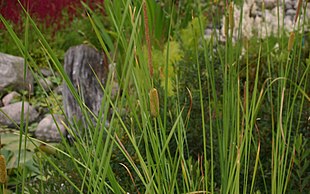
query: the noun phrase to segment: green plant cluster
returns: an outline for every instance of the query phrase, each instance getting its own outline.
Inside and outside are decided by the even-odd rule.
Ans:
[[[262,40],[257,37],[232,43],[229,33],[225,44],[217,43],[215,33],[209,41],[204,38],[204,30],[207,24],[218,24],[221,16],[216,14],[226,9],[223,5],[216,1],[212,2],[191,0],[185,1],[104,1],[105,16],[100,16],[83,4],[86,11],[84,17],[74,19],[68,27],[50,37],[48,31],[46,37],[42,35],[31,18],[26,18],[25,31],[26,36],[31,30],[40,41],[31,45],[29,40],[16,46],[15,50],[21,50],[34,69],[38,70],[41,65],[57,71],[60,76],[51,81],[59,85],[63,80],[71,90],[85,117],[85,123],[66,123],[73,142],[65,140],[58,146],[47,144],[34,146],[45,153],[37,152],[29,166],[36,168],[16,170],[8,188],[21,193],[51,193],[55,192],[66,193],[231,193],[305,193],[310,189],[309,171],[309,84],[310,58],[304,34],[296,32],[293,48],[288,50],[289,37],[283,35]],[[109,73],[108,82],[103,86],[104,94],[101,110],[95,123],[88,119],[92,114],[83,104],[83,100],[66,75],[62,65],[63,52],[72,45],[81,43],[91,44],[106,53],[110,63],[115,62],[117,66],[117,76],[121,90],[114,100],[111,100],[113,73]],[[55,104],[61,104],[61,97],[37,88],[33,102],[53,110]],[[150,91],[158,93],[159,114],[152,114],[151,107],[158,106],[150,98]],[[8,35],[14,37],[15,33],[7,24]],[[109,116],[110,126],[106,127],[105,122]],[[29,48],[35,46],[35,53]],[[10,153],[3,152],[10,159]],[[44,149],[51,146],[54,150]],[[82,129],[77,132],[71,129]],[[111,108],[112,114],[107,116]],[[25,149],[18,151],[25,153]]]

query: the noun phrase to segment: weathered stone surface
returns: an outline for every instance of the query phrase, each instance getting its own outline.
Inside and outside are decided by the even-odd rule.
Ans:
[[[64,66],[65,70],[74,86],[84,101],[85,105],[96,115],[98,114],[101,104],[101,102],[103,95],[103,91],[96,77],[97,76],[100,81],[104,85],[107,74],[108,69],[104,62],[104,55],[100,53],[95,49],[91,47],[84,45],[80,45],[78,46],[72,47],[66,52],[64,60]],[[82,114],[80,108],[77,103],[73,96],[70,92],[66,84],[64,84],[63,91],[63,97],[64,109],[67,116],[69,120],[75,118],[78,120],[82,120]],[[96,76],[94,74],[95,71]]]
[[[44,68],[40,70],[43,76],[48,77],[53,75],[52,71],[49,69]]]
[[[61,95],[62,94],[63,86],[64,85],[60,85],[56,87],[53,91],[55,94]]]
[[[23,58],[10,55],[2,53],[0,53],[0,92],[4,89],[10,87],[14,88],[14,90],[29,90],[29,89],[33,90],[33,77],[31,73],[32,72],[27,71],[27,75],[25,81],[24,78],[24,60]]]
[[[20,125],[21,121],[22,106],[22,102],[18,102],[16,103],[10,104],[1,108],[0,113],[0,124],[9,126],[10,127],[15,127],[15,126],[14,122],[19,125]],[[29,120],[27,121],[31,123],[33,122],[37,119],[39,115],[35,108],[31,106],[28,102],[24,102],[24,121]]]
[[[40,78],[39,81],[40,86],[42,86],[42,87],[45,91],[49,91],[50,89],[51,87],[52,89],[53,84],[49,79],[45,78]]]
[[[48,142],[59,142],[62,140],[61,135],[61,134],[65,137],[67,133],[67,132],[63,124],[62,124],[65,118],[61,115],[58,115],[54,114],[54,119],[53,116],[49,114],[44,119],[40,121],[35,132],[35,137],[38,139]]]
[[[14,91],[12,92],[11,92],[6,95],[2,98],[3,105],[5,106],[9,105],[12,101],[13,100],[19,97],[20,95],[20,94]]]
[[[301,11],[299,17],[300,21],[295,24],[295,17],[299,0],[287,0],[283,1],[271,0],[245,0],[241,9],[240,5],[234,5],[234,22],[235,24],[233,32],[233,43],[243,38],[249,39],[255,36],[263,39],[277,34],[278,30],[282,31],[283,29],[287,36],[292,31],[301,33],[302,28],[296,29],[296,24],[300,22],[300,26],[301,25],[305,24],[305,31],[309,31],[309,27],[310,15],[310,3],[302,2],[302,9],[307,11]],[[225,20],[225,16],[223,16],[222,21],[220,26],[208,26],[205,32],[205,38],[210,39],[212,34],[216,34],[217,39],[221,42],[226,42],[226,37],[224,28]],[[242,36],[244,37],[239,37],[240,33],[237,32],[242,28]],[[239,26],[240,18],[242,15],[242,21]],[[284,19],[284,23],[278,23],[278,21],[283,21]],[[219,30],[220,31],[214,30],[214,27]],[[266,25],[266,28],[262,27]]]

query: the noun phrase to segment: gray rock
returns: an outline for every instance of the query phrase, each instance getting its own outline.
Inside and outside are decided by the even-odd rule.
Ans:
[[[13,123],[15,123],[20,126],[21,120],[22,106],[22,102],[18,102],[16,103],[10,104],[1,108],[0,111],[0,124],[5,125],[10,127],[14,127],[17,126]],[[38,118],[39,114],[35,109],[35,108],[30,105],[29,104],[28,102],[24,102],[24,121],[25,123],[27,119],[29,123],[35,122],[34,121]]]
[[[286,15],[293,16],[297,15],[296,14],[296,10],[292,9],[288,9],[286,12]]]
[[[108,71],[108,67],[105,63],[103,54],[98,52],[97,50],[89,46],[85,45],[80,45],[78,46],[72,47],[66,52],[64,60],[64,68],[76,90],[80,90],[78,92],[84,101],[85,105],[96,115],[98,114],[101,106],[101,102],[103,95],[103,91],[94,73],[95,71],[98,78],[104,86]],[[63,100],[65,113],[69,120],[71,120],[74,118],[77,120],[83,120],[81,111],[79,106],[77,102],[71,93],[65,82],[62,92],[63,92]]]
[[[290,3],[286,3],[285,6],[285,10],[293,9],[294,7],[294,5]]]
[[[12,92],[11,92],[3,97],[2,100],[4,106],[8,106],[7,105],[11,104],[12,100],[16,99],[16,98],[20,97],[20,94],[14,91]]]
[[[39,81],[40,86],[46,91],[47,91],[51,90],[49,89],[52,88],[53,84],[49,79],[45,78],[40,78]]]
[[[207,28],[205,31],[205,35],[209,37],[210,36],[212,35],[213,31],[213,29],[211,28]]]
[[[52,91],[56,94],[61,95],[62,94],[63,86],[64,85],[59,85],[61,86],[58,86]]]
[[[48,77],[52,76],[53,74],[51,70],[47,69],[43,68],[45,69],[42,69],[40,70],[43,76]]]
[[[242,30],[243,28],[242,36],[247,38],[251,38],[255,35],[264,38],[268,37],[277,33],[279,26],[282,31],[282,25],[278,26],[278,15],[281,22],[284,18],[284,23],[283,27],[286,32],[290,32],[293,30],[297,30],[294,25],[294,20],[297,6],[300,1],[296,0],[287,0],[283,1],[271,0],[245,0],[242,6],[243,15],[242,22]],[[308,2],[306,7],[306,1],[303,1],[303,3],[300,15],[300,25],[305,24],[305,30],[309,30],[309,26],[310,10],[310,4]],[[234,12],[235,24],[239,23],[241,14],[241,7],[236,4]],[[218,35],[217,33],[219,42],[225,42],[224,30],[221,30]],[[211,34],[209,30],[205,30],[205,38],[208,39],[210,38],[212,33]],[[238,37],[238,33],[234,33],[233,42],[239,39]],[[263,2],[265,6],[265,13],[262,12]],[[234,31],[239,30],[240,26],[236,25]],[[224,17],[222,17],[222,24],[224,24]],[[212,29],[212,27],[208,26],[207,29]],[[283,9],[285,9],[285,13],[283,13]],[[306,9],[306,11],[302,10]],[[266,28],[262,26],[268,27]],[[254,20],[251,19],[254,18]]]
[[[276,5],[276,1],[272,0],[266,0],[264,1],[265,5],[265,9],[273,9]],[[256,1],[256,3],[260,4],[263,2],[261,1]]]
[[[288,25],[293,25],[293,17],[289,16],[285,16],[284,21],[285,24]]]
[[[285,0],[285,4],[290,4],[294,5],[296,3],[293,3],[297,0]]]
[[[35,137],[38,139],[48,142],[59,142],[62,140],[61,135],[61,134],[65,137],[67,133],[66,129],[62,122],[63,122],[65,118],[61,115],[58,115],[54,114],[53,116],[49,114],[45,118],[40,121],[35,132]],[[53,117],[54,115],[54,119]]]
[[[2,53],[0,53],[0,93],[4,89],[10,87],[14,88],[14,90],[28,90],[33,91],[33,77],[30,71],[27,69],[26,79],[24,81],[24,60],[23,58],[10,55]]]
[[[294,3],[294,8],[297,9],[298,7],[298,0],[296,0]],[[292,1],[292,3],[293,3],[293,2]]]

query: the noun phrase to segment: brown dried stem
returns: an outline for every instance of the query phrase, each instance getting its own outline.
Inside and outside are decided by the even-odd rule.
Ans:
[[[151,48],[151,44],[149,32],[149,28],[147,12],[147,8],[145,0],[143,2],[143,13],[144,19],[145,35],[147,45],[148,53],[148,64],[149,68],[150,76],[153,77],[153,70],[152,61]]]

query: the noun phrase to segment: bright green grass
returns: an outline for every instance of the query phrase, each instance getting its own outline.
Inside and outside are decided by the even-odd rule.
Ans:
[[[202,40],[205,27],[200,4],[198,3],[196,16],[187,21],[197,20],[197,28],[186,28],[193,34],[191,43],[192,63],[197,65],[196,77],[198,88],[200,113],[196,119],[200,119],[202,132],[200,136],[203,142],[202,157],[194,158],[187,153],[188,145],[187,138],[191,113],[186,111],[185,105],[177,100],[182,95],[191,95],[194,91],[188,90],[188,94],[179,93],[179,88],[175,86],[174,99],[168,92],[170,78],[177,84],[183,79],[175,74],[171,78],[169,61],[173,38],[183,29],[178,29],[177,20],[183,20],[179,10],[169,6],[172,17],[168,20],[156,20],[155,15],[166,14],[157,10],[159,5],[148,1],[148,26],[166,26],[167,33],[163,39],[167,47],[160,77],[158,73],[151,76],[149,67],[146,42],[142,2],[129,0],[115,1],[108,0],[104,3],[111,27],[111,31],[105,31],[101,22],[89,9],[89,20],[103,50],[108,54],[108,48],[113,55],[108,60],[116,62],[119,75],[119,82],[123,92],[117,96],[116,100],[111,100],[111,94],[113,75],[109,73],[109,81],[106,87],[101,87],[105,92],[99,118],[106,115],[110,106],[114,109],[109,128],[104,127],[105,120],[98,119],[95,125],[90,122],[83,138],[70,134],[76,138],[73,145],[77,152],[72,152],[72,147],[64,140],[63,150],[56,148],[72,165],[72,171],[76,172],[82,183],[77,184],[48,155],[43,158],[69,183],[76,193],[126,193],[130,187],[132,193],[138,192],[143,193],[256,193],[260,192],[287,193],[294,162],[294,139],[298,132],[304,107],[309,101],[309,84],[309,64],[302,61],[301,37],[296,37],[294,49],[288,54],[285,44],[280,48],[284,55],[282,61],[276,61],[271,54],[273,48],[269,48],[268,42],[259,42],[257,48],[256,69],[261,69],[262,64],[267,71],[267,78],[261,84],[260,71],[251,74],[249,51],[245,53],[245,64],[241,64],[240,57],[243,45],[241,40],[235,44],[229,39],[217,52],[220,64],[208,59],[214,54],[211,41]],[[1,16],[2,20],[21,53],[33,68],[38,68],[29,53],[29,27],[31,26],[39,38],[42,49],[51,62],[53,68],[57,70],[79,104],[86,118],[92,114],[83,104],[82,100],[73,86],[56,55],[32,19],[27,16],[24,43],[16,36],[14,31]],[[263,141],[260,136],[260,128],[256,125],[264,107],[270,107],[270,142]],[[155,118],[150,115],[149,91],[155,86],[160,93],[160,115]],[[265,157],[261,149],[264,142],[273,145],[268,161],[261,161]],[[126,163],[114,164],[115,152],[125,159]],[[21,177],[22,181],[22,193],[27,193],[25,170]],[[130,178],[130,183],[123,183],[118,174],[122,174]],[[295,75],[296,67],[305,66],[298,79]],[[165,34],[157,30],[150,38],[153,42],[159,34]],[[124,119],[120,108],[126,108],[128,117]],[[68,125],[68,132],[72,128],[82,128],[78,124]],[[285,41],[284,37],[276,37],[280,43]],[[240,71],[245,72],[244,80],[240,78]],[[267,61],[261,62],[262,56],[267,56]],[[203,100],[207,91],[208,101]],[[176,145],[174,149],[169,148],[172,143]],[[223,81],[218,89],[218,80]],[[219,68],[220,75],[214,70]],[[44,193],[43,183],[40,189]],[[212,118],[207,123],[205,118]],[[294,106],[298,99],[298,107]],[[21,123],[27,127],[28,123]],[[259,173],[263,177],[256,177]]]

